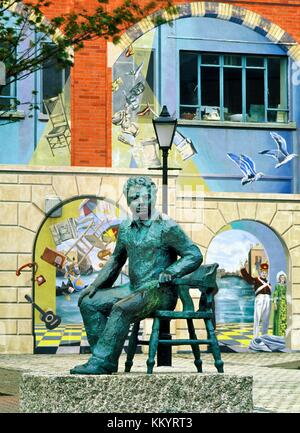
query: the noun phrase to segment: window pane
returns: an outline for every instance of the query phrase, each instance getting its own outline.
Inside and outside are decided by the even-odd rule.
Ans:
[[[199,112],[198,108],[185,107],[181,107],[180,110],[180,118],[188,120],[199,119],[198,112],[199,114]]]
[[[251,122],[264,122],[265,120],[264,90],[264,70],[256,69],[246,69],[246,109],[248,116],[248,120]]]
[[[287,123],[288,121],[288,113],[284,111],[268,111],[268,122]]]
[[[13,97],[12,90],[14,86],[10,84],[8,84],[1,89],[0,102],[0,111],[4,111],[16,109],[15,103],[15,99],[14,98],[7,98],[7,96],[11,96]]]
[[[209,67],[201,67],[201,98],[202,110],[204,106],[209,107],[220,107],[220,88],[219,75],[220,73],[219,68]]]
[[[241,66],[241,58],[240,56],[230,55],[226,56],[228,55],[224,56],[224,65],[227,66]]]
[[[202,54],[201,58],[201,62],[203,66],[205,64],[210,65],[219,65],[219,55]]]
[[[229,68],[225,68],[224,71],[224,119],[234,121],[242,121],[242,69]]]
[[[196,54],[188,53],[181,53],[180,58],[180,105],[198,105],[198,78],[197,65],[198,63]]]
[[[268,104],[269,108],[287,108],[287,96],[286,67],[286,63],[285,59],[275,58],[268,58]]]
[[[264,67],[264,58],[262,57],[258,57],[250,56],[252,57],[247,57],[247,67]]]
[[[62,72],[63,72],[62,68],[58,67],[54,60],[49,60],[44,63],[42,84],[43,86],[43,99],[47,99],[58,95],[62,90]]]

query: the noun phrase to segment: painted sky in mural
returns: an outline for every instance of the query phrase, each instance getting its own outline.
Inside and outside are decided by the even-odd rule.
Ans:
[[[211,243],[208,250],[206,259],[209,264],[215,262],[219,264],[219,267],[224,269],[228,272],[235,272],[243,266],[248,259],[248,254],[252,247],[259,243],[258,239],[249,233],[239,230],[231,230],[222,232],[215,237]]]

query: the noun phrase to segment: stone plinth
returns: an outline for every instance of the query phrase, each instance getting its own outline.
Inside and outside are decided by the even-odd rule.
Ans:
[[[150,375],[138,373],[95,376],[83,376],[61,375],[38,373],[26,373],[22,375],[20,390],[20,411],[28,413],[82,413],[86,412],[99,413],[191,413],[207,412],[216,413],[225,413],[253,412],[252,394],[253,376],[240,376],[224,374],[199,374],[195,373],[187,374],[156,374]]]

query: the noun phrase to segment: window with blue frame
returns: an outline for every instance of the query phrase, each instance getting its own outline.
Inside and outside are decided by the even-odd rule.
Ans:
[[[2,87],[0,97],[0,112],[4,113],[16,110],[17,106],[16,87],[16,82],[14,82],[6,85]]]
[[[54,57],[51,57],[43,62],[41,70],[41,91],[42,101],[54,97],[63,92],[64,86],[70,75],[70,67],[62,68]],[[46,114],[45,104],[41,103],[41,111]],[[52,43],[47,45],[53,45]]]
[[[0,86],[0,114],[1,114],[15,110],[16,110],[17,104],[17,103],[16,80],[14,78],[10,77],[5,80],[7,84],[5,85]],[[15,57],[15,51],[11,51],[12,55],[10,56]],[[0,51],[2,46],[5,44],[2,44],[4,43],[0,44]],[[7,50],[7,47],[5,47],[5,50]],[[3,63],[6,63],[5,59]]]
[[[248,55],[204,53],[180,51],[180,118],[188,120],[219,121],[263,123],[267,122],[278,123],[287,123],[289,119],[288,98],[287,57]]]

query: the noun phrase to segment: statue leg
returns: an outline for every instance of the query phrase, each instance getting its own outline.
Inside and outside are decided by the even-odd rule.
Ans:
[[[128,296],[131,292],[128,285],[124,285],[108,289],[99,290],[91,299],[87,296],[84,297],[80,306],[80,310],[83,320],[89,344],[92,352],[97,342],[101,337],[106,325],[107,319],[114,304],[119,301],[125,296]]]
[[[163,289],[160,297],[153,297],[148,290],[134,292],[118,301],[112,306],[111,311],[107,319],[105,327],[93,350],[93,354],[86,365],[76,367],[70,372],[73,374],[110,374],[117,371],[118,363],[125,341],[129,331],[130,324],[138,320],[141,320],[150,315],[158,308],[162,305],[173,307],[176,302],[176,297],[163,294]],[[100,296],[100,290],[96,295]]]
[[[129,331],[130,324],[136,321],[150,316],[157,308],[168,307],[171,309],[175,307],[177,297],[173,293],[168,290],[160,289],[161,296],[156,298],[147,290],[134,292],[129,296],[121,300],[114,305],[105,327],[101,341],[100,338],[95,348],[93,354],[93,358],[98,360],[101,366],[108,371],[116,371],[118,360],[120,356],[127,336]]]
[[[101,340],[99,340],[93,351],[93,357],[97,358],[97,360],[102,367],[109,371],[115,371],[127,336],[129,332],[130,324],[134,321],[140,319],[139,314],[142,310],[145,302],[143,298],[143,292],[137,292],[121,300],[114,305],[108,318]]]

